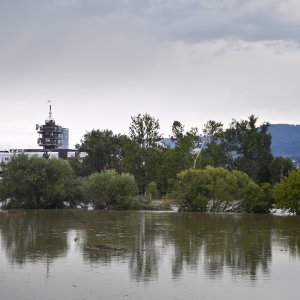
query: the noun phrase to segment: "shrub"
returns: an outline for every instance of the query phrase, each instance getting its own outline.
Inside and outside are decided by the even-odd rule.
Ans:
[[[198,211],[202,212],[207,211],[213,212],[232,211],[238,211],[244,208],[244,210],[254,212],[263,202],[263,205],[267,205],[263,200],[263,189],[260,194],[260,188],[245,173],[238,171],[230,171],[221,167],[216,168],[209,166],[202,170],[188,169],[181,172],[177,175],[177,180],[175,185],[176,189],[175,195],[179,202],[180,207],[179,208],[180,211]]]
[[[273,196],[275,200],[277,208],[285,209],[290,212],[294,214],[300,214],[300,170],[296,170],[290,172],[288,176],[283,178],[279,183],[274,186],[273,191]]]
[[[76,205],[77,198],[80,198],[79,191],[72,188],[76,185],[79,189],[79,183],[75,179],[73,171],[68,162],[56,159],[52,159],[48,160],[44,158],[34,157],[29,158],[23,154],[15,157],[3,167],[3,179],[1,180],[0,197],[4,208],[10,208],[17,209],[21,208],[25,209],[48,208],[64,208],[66,203],[72,202],[72,205]]]
[[[112,206],[116,208],[129,209],[130,207],[130,199],[137,194],[137,186],[135,180],[133,176],[128,174],[118,174],[113,170],[109,170],[99,173],[95,173],[91,175],[87,178],[86,184],[87,188],[88,196],[91,201],[96,209],[102,208],[105,206]]]

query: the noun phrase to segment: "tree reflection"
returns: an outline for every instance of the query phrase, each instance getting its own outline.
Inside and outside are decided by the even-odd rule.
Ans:
[[[57,216],[45,211],[13,211],[6,213],[1,213],[0,223],[2,248],[6,250],[7,257],[10,261],[11,264],[23,264],[28,261],[33,262],[44,260],[51,262],[54,258],[65,256],[68,249],[65,226],[66,219]]]
[[[159,224],[157,224],[156,219],[154,214],[150,214],[146,215],[140,215],[139,224],[136,228],[135,238],[135,246],[132,250],[129,261],[131,277],[136,280],[145,282],[157,278],[158,274],[158,262],[160,257],[159,250],[160,246],[156,243],[159,239],[160,231],[156,229],[159,228]]]
[[[206,278],[215,279],[220,278],[229,272],[233,278],[243,278],[255,280],[261,276],[269,276],[272,259],[272,251],[288,250],[291,257],[300,258],[300,217],[277,217],[266,215],[249,215],[186,213],[121,212],[113,211],[89,211],[77,210],[75,211],[23,211],[0,213],[1,247],[5,252],[10,264],[17,264],[21,265],[30,262],[35,263],[39,261],[46,262],[47,267],[57,259],[66,256],[69,251],[76,251],[83,257],[84,262],[97,267],[101,264],[128,264],[130,277],[135,281],[146,283],[159,277],[162,263],[167,262],[173,279],[177,279],[184,275],[186,271],[202,273]],[[73,235],[80,235],[79,240],[71,250],[70,246],[70,238],[74,239]]]
[[[264,215],[245,215],[232,219],[235,221],[230,223],[229,228],[226,232],[226,244],[224,245],[225,261],[226,266],[232,270],[232,273],[235,277],[240,276],[246,276],[253,280],[257,278],[258,269],[265,275],[270,274],[269,266],[272,259],[272,233],[273,223],[271,217]]]
[[[173,218],[174,222],[169,238],[173,238],[175,259],[173,259],[172,270],[174,278],[180,276],[184,265],[195,271],[203,262],[203,270],[207,277],[212,278],[222,277],[225,267],[231,270],[233,276],[247,276],[255,280],[259,268],[265,274],[269,274],[269,268],[268,267],[271,260],[271,243],[272,223],[269,223],[269,217],[240,215],[240,216],[216,214],[201,214],[184,214],[177,217]]]
[[[282,252],[284,250],[289,250],[289,255],[294,258],[300,258],[300,216],[287,216],[285,217],[277,217],[275,222],[276,226],[276,232],[277,242],[278,242]]]

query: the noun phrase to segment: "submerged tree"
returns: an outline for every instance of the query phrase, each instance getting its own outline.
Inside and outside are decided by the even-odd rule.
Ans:
[[[300,170],[295,170],[290,172],[288,176],[283,178],[279,183],[274,186],[273,191],[273,196],[275,200],[277,208],[285,209],[292,213],[296,214],[300,214]]]
[[[88,196],[92,202],[95,208],[100,208],[106,206],[114,206],[118,208],[126,209],[130,207],[130,202],[137,192],[137,188],[135,180],[133,176],[128,174],[118,174],[113,170],[103,172],[99,173],[95,173],[91,175],[87,178],[86,184]]]
[[[83,199],[82,191],[80,188],[80,184],[75,177],[72,169],[67,161],[55,159],[49,159],[35,157],[29,158],[25,155],[21,155],[12,158],[12,160],[3,166],[2,180],[0,182],[0,198],[5,208],[61,208],[66,205],[75,206]]]
[[[246,201],[255,201],[258,193],[257,186],[245,173],[238,171],[230,171],[220,167],[216,168],[208,166],[204,169],[200,169],[196,170],[192,169],[184,170],[178,174],[176,184],[176,196],[179,201],[181,211],[208,211],[212,212],[231,211],[241,211],[244,207],[243,203]]]

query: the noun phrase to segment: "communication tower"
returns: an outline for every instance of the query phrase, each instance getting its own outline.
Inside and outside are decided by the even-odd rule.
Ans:
[[[52,116],[52,111],[51,102],[49,99],[49,116],[44,125],[40,125],[36,124],[36,129],[39,135],[39,137],[37,141],[38,145],[43,147],[44,151],[44,156],[48,157],[48,152],[50,152],[58,149],[61,144],[61,136],[63,132],[63,128],[55,123],[55,121]]]

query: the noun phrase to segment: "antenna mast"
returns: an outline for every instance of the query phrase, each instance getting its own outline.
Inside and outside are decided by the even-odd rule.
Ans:
[[[40,126],[41,125],[36,124],[36,129],[38,132],[39,136],[38,141],[38,145],[43,147],[44,151],[44,156],[48,158],[48,152],[50,152],[58,149],[61,145],[61,136],[63,132],[63,131],[62,127],[56,124],[54,118],[53,120],[52,113],[51,100],[48,100],[49,106],[49,116],[48,120],[45,120],[45,124]]]
[[[52,115],[52,111],[51,100],[46,101],[49,103],[49,120],[53,120]]]

